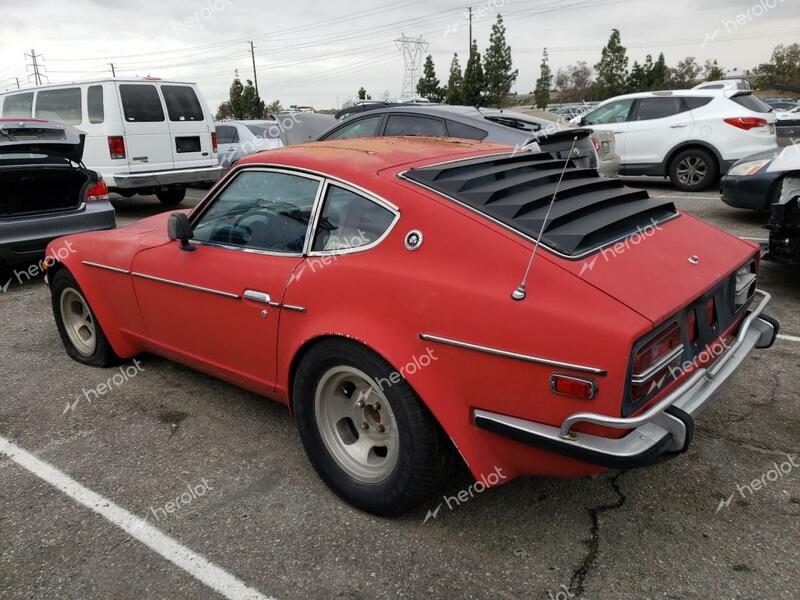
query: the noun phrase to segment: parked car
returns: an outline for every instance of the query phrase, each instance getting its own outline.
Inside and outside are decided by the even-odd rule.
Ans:
[[[726,175],[721,179],[721,200],[730,207],[752,210],[768,214],[771,210],[771,206],[780,196],[782,180],[785,175],[785,171],[772,169],[773,162],[785,153],[798,153],[797,148],[790,146],[771,150],[746,157],[734,164]]]
[[[154,78],[110,78],[64,84],[55,84],[0,94],[0,118],[42,118],[74,126],[85,134],[84,163],[91,169],[101,174],[110,190],[129,197],[135,194],[155,194],[164,205],[178,205],[184,199],[186,186],[216,181],[221,174],[211,113],[195,84],[175,81],[164,81]]]
[[[772,204],[770,208],[770,217],[766,228],[770,230],[766,259],[776,262],[800,266],[800,152],[792,146],[785,148],[764,167],[766,171],[777,175],[772,196]]]
[[[313,140],[337,123],[335,117],[325,114],[306,112],[293,112],[291,113],[281,113],[273,120],[221,121],[215,124],[219,147],[220,163],[226,171],[242,158],[255,153]]]
[[[668,177],[675,188],[685,191],[698,191],[713,186],[736,160],[755,153],[772,150],[777,147],[775,116],[769,107],[749,91],[703,89],[636,93],[609,99],[590,112],[572,121],[576,124],[596,130],[610,130],[616,135],[616,151],[621,157],[620,175],[644,175]]]
[[[352,106],[343,109],[335,114],[336,121],[343,121],[357,114],[383,108],[388,108],[400,106],[406,106],[420,104],[427,106],[433,105],[428,101],[390,101],[368,100],[366,101],[361,101]]]
[[[98,174],[85,168],[81,162],[84,143],[84,138],[76,129],[44,120],[22,119],[0,119],[0,230],[0,268],[26,263],[31,264],[42,258],[47,244],[55,238],[73,233],[115,228],[115,212],[108,200],[107,186]]]
[[[716,80],[703,82],[693,87],[692,89],[714,89],[737,90],[750,90],[751,88],[750,84],[747,80],[741,79],[727,79],[723,80]]]
[[[520,148],[532,145],[537,149],[569,151],[572,131],[579,136],[574,151],[580,155],[586,167],[597,168],[603,175],[614,176],[619,165],[612,160],[599,161],[590,130],[570,128],[542,118],[538,118],[512,111],[445,105],[404,105],[395,107],[372,109],[365,114],[352,117],[320,136],[318,140],[328,140],[358,137],[389,136],[419,136],[464,138],[504,144]]]
[[[146,351],[175,360],[288,405],[311,463],[333,491],[356,506],[379,515],[397,514],[419,504],[438,488],[452,460],[461,456],[476,479],[491,487],[523,475],[585,476],[610,468],[641,466],[687,449],[695,419],[753,350],[772,344],[778,325],[763,313],[770,295],[756,289],[759,247],[677,211],[672,203],[579,166],[580,159],[467,140],[387,138],[304,144],[245,157],[194,210],[154,216],[117,231],[67,237],[76,251],[47,272],[56,324],[68,354],[80,363],[103,367]]]
[[[764,102],[776,111],[788,111],[797,108],[798,104],[795,102],[790,101],[774,100],[767,100]]]
[[[800,135],[800,106],[787,111],[776,111],[775,115],[777,120],[776,126],[778,137],[789,138],[794,138]],[[794,139],[791,143],[797,143]]]

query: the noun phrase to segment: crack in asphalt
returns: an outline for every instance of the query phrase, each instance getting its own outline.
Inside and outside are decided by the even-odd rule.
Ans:
[[[627,471],[620,471],[609,479],[609,484],[618,497],[615,502],[586,509],[591,521],[590,538],[587,543],[588,551],[581,564],[572,574],[569,587],[570,597],[582,598],[585,590],[586,579],[596,560],[599,553],[600,536],[599,527],[599,515],[605,512],[621,508],[625,503],[627,498],[619,486],[618,479]]]

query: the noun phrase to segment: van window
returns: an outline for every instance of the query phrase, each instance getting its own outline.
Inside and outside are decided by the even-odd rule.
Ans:
[[[193,89],[187,86],[182,86],[162,85],[161,90],[165,100],[169,117],[171,121],[203,121],[204,119],[202,108]]]
[[[160,99],[154,85],[127,84],[123,84],[119,86],[125,120],[129,122],[157,122],[164,121],[164,114]]]
[[[81,94],[81,88],[66,88],[62,89],[39,91],[36,101],[36,118],[59,121],[69,125],[79,125],[82,121]]]
[[[103,88],[99,85],[95,85],[88,88],[87,99],[88,118],[90,123],[95,124],[99,124],[104,122]]]
[[[33,96],[33,92],[8,95],[4,100],[2,113],[4,118],[31,118],[32,114]]]

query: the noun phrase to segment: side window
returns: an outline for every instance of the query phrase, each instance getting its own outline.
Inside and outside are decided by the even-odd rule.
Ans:
[[[187,86],[162,85],[161,90],[165,100],[169,117],[171,121],[200,121],[204,120],[203,111],[195,92],[191,87]]]
[[[93,124],[99,124],[104,122],[104,110],[103,87],[99,85],[95,85],[88,88],[87,97],[87,106],[89,122]]]
[[[238,132],[236,128],[232,126],[217,126],[216,130],[218,142],[220,144],[230,144],[239,142],[239,137]]]
[[[709,103],[713,98],[709,96],[707,97],[701,96],[688,96],[684,97],[684,101],[688,107],[689,110],[693,110],[700,107],[704,106]]]
[[[384,135],[387,136],[420,136],[443,137],[447,136],[443,120],[433,118],[404,115],[391,115],[388,119]]]
[[[47,90],[39,92],[36,100],[36,109],[35,114],[36,118],[62,122],[68,125],[79,125],[82,121],[81,92],[81,88],[65,88],[63,89]]]
[[[246,171],[239,174],[221,193],[194,226],[194,239],[198,241],[231,245],[249,249],[295,254],[303,251],[313,206],[320,183],[316,180],[292,174],[261,171]]]
[[[164,115],[162,105],[156,89],[154,85],[128,84],[121,84],[119,87],[123,110],[125,120],[129,122],[159,122],[164,121]]]
[[[382,115],[377,115],[358,120],[343,126],[325,138],[329,140],[334,139],[345,139],[359,137],[372,137],[376,135],[382,119]]]
[[[335,185],[329,185],[317,229],[312,250],[317,251],[341,251],[368,245],[379,239],[393,223],[395,216],[393,212],[353,192]]]
[[[677,114],[684,111],[683,103],[681,97],[659,97],[655,98],[646,98],[639,101],[636,120],[640,121],[664,118]]]
[[[608,105],[602,106],[587,114],[583,119],[582,125],[595,125],[619,123],[627,121],[633,101],[632,99],[628,99],[609,103]]]
[[[481,129],[450,120],[447,120],[447,128],[449,136],[458,138],[478,140],[482,140],[488,136],[488,132]]]
[[[32,114],[33,98],[33,92],[29,92],[6,96],[4,100],[2,115],[5,118],[31,118]]]

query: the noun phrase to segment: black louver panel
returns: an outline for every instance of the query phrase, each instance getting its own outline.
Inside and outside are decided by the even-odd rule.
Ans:
[[[640,231],[646,230],[658,223],[677,214],[674,202],[650,197],[646,191],[626,187],[620,180],[600,177],[594,169],[579,168],[570,160],[561,178],[566,160],[548,152],[519,152],[514,154],[486,157],[409,170],[405,177],[454,199],[534,239],[538,236],[554,192],[556,197],[542,236],[542,243],[567,256],[581,256]]]

